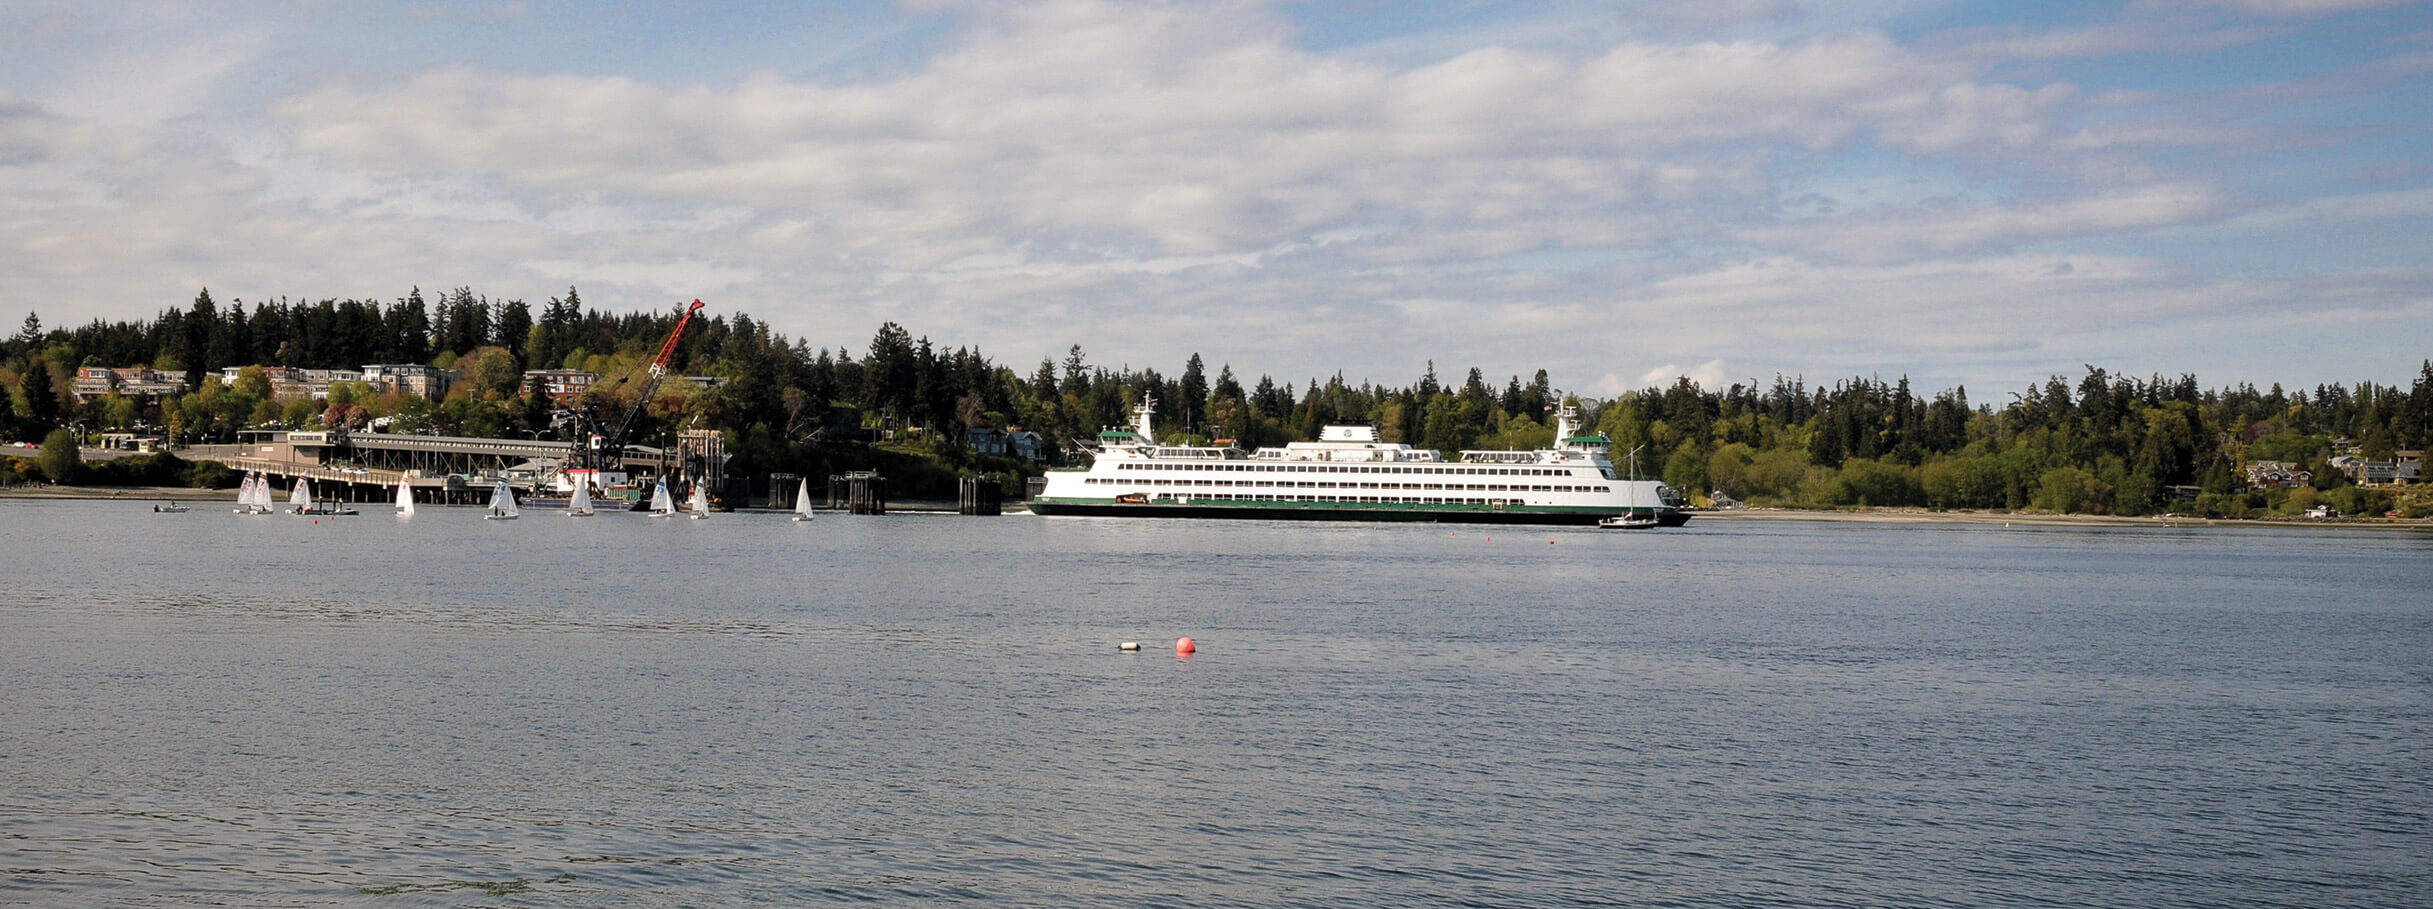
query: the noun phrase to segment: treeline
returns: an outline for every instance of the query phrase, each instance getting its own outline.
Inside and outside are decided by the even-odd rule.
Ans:
[[[1798,507],[1869,505],[2137,514],[2176,509],[2231,516],[2330,502],[2352,512],[2393,505],[2384,493],[2345,488],[2329,462],[2340,439],[2371,460],[2422,448],[2433,434],[2433,360],[2409,389],[2378,385],[2203,389],[2194,376],[2134,378],[2091,367],[2074,381],[2057,376],[1991,403],[1971,403],[1966,388],[1921,394],[1906,381],[1858,377],[1811,389],[1800,377],[1709,390],[1687,381],[1581,403],[1593,428],[1614,439],[1616,461],[1689,492]],[[207,292],[150,320],[46,329],[34,313],[0,351],[14,438],[38,438],[51,427],[154,429],[184,442],[231,440],[240,429],[382,425],[391,431],[552,438],[565,425],[548,399],[522,382],[525,370],[567,368],[601,374],[588,403],[614,413],[676,320],[677,311],[614,314],[585,309],[575,288],[537,307],[457,289],[428,302],[418,288],[397,300],[218,302]],[[1223,363],[1212,374],[1195,354],[1176,372],[1092,365],[1078,345],[1025,371],[995,362],[973,346],[943,347],[889,322],[859,349],[793,340],[744,314],[709,313],[689,328],[671,366],[679,375],[716,377],[713,387],[670,381],[647,406],[635,440],[654,444],[679,425],[722,429],[737,472],[816,471],[852,463],[869,442],[919,449],[956,467],[976,468],[961,431],[978,426],[1037,430],[1060,459],[1080,455],[1100,428],[1127,423],[1138,400],[1155,399],[1159,427],[1177,439],[1259,446],[1315,437],[1326,423],[1370,422],[1387,438],[1441,451],[1538,447],[1553,442],[1550,413],[1561,397],[1543,370],[1493,383],[1475,366],[1457,382],[1441,382],[1434,367],[1405,387],[1314,378],[1280,383],[1265,373],[1247,382]],[[456,387],[441,401],[341,385],[326,402],[278,401],[258,370],[230,385],[205,380],[234,365],[356,370],[369,363],[427,363],[454,371]],[[77,366],[138,366],[185,377],[190,391],[152,406],[113,395],[75,408],[67,392]],[[2247,490],[2242,467],[2259,459],[2297,462],[2314,472],[2316,487]]]

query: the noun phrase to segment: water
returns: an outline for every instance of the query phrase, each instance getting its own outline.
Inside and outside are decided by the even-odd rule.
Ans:
[[[2402,533],[1701,522],[1668,532],[919,516],[654,520],[634,515],[485,522],[473,508],[329,518],[156,515],[131,503],[8,500],[0,516],[0,905],[660,906],[872,902],[1002,905],[2389,906],[2433,903],[2433,535]]]

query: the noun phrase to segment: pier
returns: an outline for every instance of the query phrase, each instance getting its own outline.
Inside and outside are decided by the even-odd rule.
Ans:
[[[309,479],[325,497],[352,502],[386,501],[401,481],[411,485],[419,501],[450,504],[478,504],[487,499],[492,482],[503,476],[521,495],[536,493],[573,450],[571,443],[549,440],[434,436],[373,433],[282,431],[248,431],[240,444],[195,446],[180,452],[182,457],[220,461],[233,470],[260,473],[288,484],[297,478]],[[628,444],[619,457],[609,459],[610,469],[642,475],[667,475],[679,461],[662,449]]]

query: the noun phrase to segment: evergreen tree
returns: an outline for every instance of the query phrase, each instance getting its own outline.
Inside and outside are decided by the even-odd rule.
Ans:
[[[1198,353],[1194,352],[1188,359],[1180,379],[1176,402],[1182,417],[1180,425],[1188,432],[1198,433],[1198,422],[1209,412],[1210,402],[1203,362]]]
[[[490,344],[513,352],[522,351],[531,338],[533,322],[529,305],[519,299],[494,306],[492,310],[492,334]]]
[[[34,432],[44,432],[57,427],[62,423],[63,408],[47,362],[41,355],[27,357],[21,384],[25,424]]]
[[[11,353],[34,350],[39,347],[45,336],[40,319],[35,311],[29,311],[14,341],[17,349]]]
[[[221,364],[212,360],[212,346],[218,329],[217,308],[207,288],[203,288],[195,299],[182,324],[183,336],[185,378],[188,388],[200,388],[204,375],[216,371]]]

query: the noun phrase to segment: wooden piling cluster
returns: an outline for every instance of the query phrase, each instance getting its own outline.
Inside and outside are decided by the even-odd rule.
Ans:
[[[875,472],[861,471],[830,476],[828,487],[828,508],[841,508],[855,515],[882,515],[886,513],[886,496],[884,478]]]
[[[1000,480],[993,475],[963,477],[959,479],[958,513],[962,515],[993,516],[1002,515],[1002,488]]]

